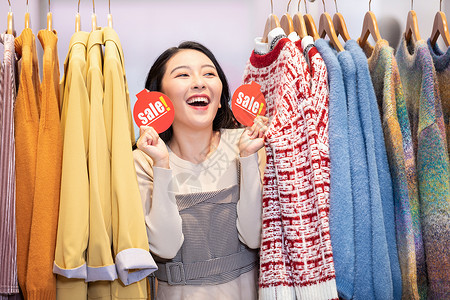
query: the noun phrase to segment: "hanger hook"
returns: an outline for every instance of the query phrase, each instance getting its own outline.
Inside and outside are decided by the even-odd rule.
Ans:
[[[413,10],[413,0],[411,0],[411,10]]]
[[[48,6],[49,12],[48,10],[49,14],[51,12],[50,5],[50,0],[48,0]]]
[[[337,2],[338,1],[334,0],[335,4],[336,13],[338,13],[338,9]]]
[[[12,12],[12,9],[10,0],[8,0],[9,6],[9,12]]]
[[[271,14],[273,14],[273,0],[271,0]]]
[[[78,0],[78,12],[79,14],[80,6],[80,1],[82,0]]]
[[[307,5],[306,2],[308,1],[304,0],[305,11],[307,15],[308,13]]]
[[[322,0],[324,11],[325,14],[326,10],[326,9],[324,0]]]
[[[288,13],[289,12],[289,8],[291,1],[292,0],[289,0],[288,5],[287,3],[287,8],[286,12]]]
[[[93,3],[93,14],[95,14],[95,1],[94,0],[92,1]]]
[[[373,0],[369,0],[369,11],[371,11],[371,1]]]
[[[442,11],[442,0],[440,0],[440,11]]]
[[[111,7],[110,3],[111,1],[110,0],[108,1],[109,5],[109,14],[111,14]]]

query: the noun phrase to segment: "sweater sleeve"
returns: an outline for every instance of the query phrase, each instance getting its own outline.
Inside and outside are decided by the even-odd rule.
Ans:
[[[354,41],[350,41],[346,44],[345,48],[349,50],[356,66],[356,75],[357,85],[356,94],[358,107],[355,111],[361,123],[363,141],[366,155],[367,171],[369,187],[369,197],[371,213],[371,234],[372,244],[371,248],[372,258],[372,275],[375,295],[381,299],[397,299],[398,290],[394,291],[393,277],[392,268],[396,265],[398,268],[398,256],[394,266],[394,259],[390,260],[389,245],[389,238],[386,230],[392,231],[393,224],[387,225],[388,215],[384,215],[383,206],[384,199],[389,199],[393,207],[392,188],[390,174],[379,167],[379,161],[387,162],[387,158],[378,156],[380,144],[385,149],[385,145],[383,136],[381,132],[381,125],[378,111],[374,112],[378,115],[373,114],[371,103],[376,101],[370,76],[368,73],[368,67],[366,58],[358,44]],[[390,178],[381,178],[383,181],[379,180],[382,173]],[[393,242],[396,248],[395,239]]]
[[[240,181],[240,199],[237,205],[237,212],[238,216],[236,224],[239,234],[239,239],[249,247],[255,249],[260,247],[261,237],[261,231],[262,221],[261,217],[262,213],[262,185],[260,165],[265,158],[265,151],[263,147],[259,152],[247,157],[240,157],[241,172]]]
[[[150,251],[154,254],[162,258],[171,259],[176,255],[184,241],[184,237],[182,231],[182,220],[178,210],[175,198],[173,193],[167,192],[174,189],[168,188],[172,183],[172,170],[155,167],[152,167],[150,158],[139,150],[135,150],[133,153],[138,182],[144,214]]]
[[[383,218],[385,230],[380,233],[384,236],[383,241],[386,240],[387,244],[387,249],[388,259],[390,263],[390,269],[392,280],[392,290],[394,299],[400,299],[402,294],[402,278],[399,263],[395,229],[394,200],[392,182],[386,150],[385,138],[383,133],[379,109],[365,54],[360,47],[356,47],[356,51],[353,52],[355,62],[360,66],[356,71],[360,73],[361,81],[367,87],[363,89],[367,96],[365,98],[368,104],[369,110],[369,116],[371,120],[373,136],[376,172],[377,172],[381,206],[381,214]],[[377,225],[375,228],[379,230],[381,226]]]
[[[343,73],[339,62],[330,45],[324,39],[318,39],[315,44],[326,65],[329,82],[329,120],[328,125],[330,168],[330,211],[329,215],[330,229],[330,236],[332,244],[333,258],[336,274],[336,281],[339,297],[345,299],[351,299],[353,296],[355,248],[353,231],[354,227],[353,204],[351,184],[348,126],[348,115]]]

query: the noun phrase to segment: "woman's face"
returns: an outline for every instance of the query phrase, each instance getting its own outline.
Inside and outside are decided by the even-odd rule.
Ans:
[[[212,128],[212,124],[220,104],[220,99],[222,91],[222,83],[213,62],[204,54],[196,50],[188,49],[183,49],[170,58],[166,65],[166,70],[161,83],[161,91],[169,97],[174,104],[175,116],[173,126],[193,129]]]

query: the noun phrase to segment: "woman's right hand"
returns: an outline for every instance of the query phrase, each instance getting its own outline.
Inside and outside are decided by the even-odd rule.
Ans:
[[[140,126],[140,136],[136,144],[138,148],[150,157],[153,161],[153,166],[156,167],[166,168],[169,169],[169,154],[166,146],[163,140],[159,136],[153,127],[147,126]]]

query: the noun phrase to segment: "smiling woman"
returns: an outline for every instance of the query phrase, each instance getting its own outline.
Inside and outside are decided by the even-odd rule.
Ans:
[[[168,49],[159,56],[153,65],[150,70],[144,87],[150,91],[163,91],[164,93],[171,93],[169,85],[163,90],[163,85],[166,81],[166,85],[175,84],[172,79],[176,78],[180,79],[184,78],[186,82],[191,81],[194,74],[189,73],[195,65],[190,59],[198,59],[200,63],[198,72],[200,72],[207,82],[214,82],[218,84],[217,80],[220,80],[221,87],[219,103],[219,108],[213,122],[213,130],[216,131],[222,128],[236,128],[237,124],[228,105],[230,94],[228,83],[225,74],[212,53],[201,44],[192,42],[184,42],[177,47],[173,47]],[[161,138],[167,143],[171,139],[173,132],[172,126],[169,130],[161,134]],[[174,96],[168,95],[172,101]]]
[[[164,92],[174,104],[175,117],[172,126],[159,136],[152,127],[142,126],[134,155],[147,229],[150,250],[155,257],[159,268],[155,274],[159,281],[157,299],[257,299],[257,270],[258,258],[256,248],[260,246],[261,223],[261,161],[265,161],[264,144],[264,133],[267,128],[267,118],[259,116],[251,127],[237,129],[237,123],[232,114],[229,104],[230,93],[225,75],[212,53],[202,45],[194,42],[185,42],[162,53],[152,66],[146,81],[146,88],[151,91]]]
[[[209,130],[218,109],[221,105],[220,100],[222,90],[222,83],[218,75],[218,71],[209,58],[201,52],[190,49],[186,49],[174,55],[166,64],[166,71],[161,83],[161,91],[167,95],[174,103],[174,108],[176,112],[173,127],[173,131],[186,130],[194,130],[197,132],[204,130]],[[226,104],[224,108],[226,114],[229,110]],[[227,127],[234,127],[234,122],[228,125]]]

